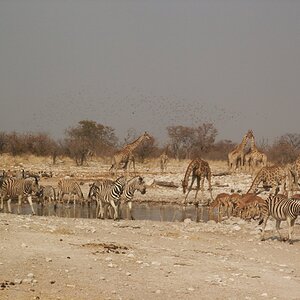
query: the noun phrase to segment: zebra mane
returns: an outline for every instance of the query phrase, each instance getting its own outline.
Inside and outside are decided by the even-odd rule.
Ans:
[[[136,176],[127,181],[127,185],[130,185],[136,182],[143,182],[143,178],[142,177],[138,175],[139,176]]]

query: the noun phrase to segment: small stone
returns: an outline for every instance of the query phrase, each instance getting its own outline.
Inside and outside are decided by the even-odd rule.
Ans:
[[[132,274],[130,272],[126,272],[126,276],[131,276]]]
[[[50,258],[46,258],[46,262],[52,262],[52,259]]]
[[[16,284],[21,284],[22,283],[22,279],[15,279],[14,282]]]
[[[32,273],[28,273],[27,276],[29,278],[34,278],[34,274]]]

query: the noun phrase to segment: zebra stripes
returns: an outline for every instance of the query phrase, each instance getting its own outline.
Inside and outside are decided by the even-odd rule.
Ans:
[[[124,176],[122,176],[117,179],[112,186],[104,190],[103,191],[102,195],[102,199],[100,199],[100,209],[99,214],[100,212],[100,218],[104,218],[104,213],[103,206],[107,206],[108,205],[112,206],[112,207],[114,211],[114,220],[120,219],[119,218],[119,210],[120,198],[123,192],[126,182],[126,180]]]
[[[54,202],[55,204],[56,200],[56,193],[54,187],[50,185],[46,185],[44,186],[40,186],[40,189],[38,193],[38,198],[42,200],[39,201],[42,201],[42,205],[45,205],[48,200],[48,203]]]
[[[71,199],[71,195],[73,195],[73,202],[75,206],[76,197],[76,195],[81,202],[85,201],[84,200],[84,197],[81,189],[78,183],[75,181],[71,179],[60,179],[58,183],[58,199],[61,203],[63,201],[63,197],[65,194],[69,195],[69,197],[67,203],[68,205]]]
[[[27,196],[27,199],[31,207],[32,213],[32,214],[36,214],[33,207],[31,194],[36,194],[39,190],[39,186],[37,178],[32,179],[32,178],[25,179],[7,178],[3,183],[0,189],[1,197],[1,210],[3,210],[4,203],[4,199],[7,199],[8,210],[11,214],[11,202],[12,198],[17,196],[18,198],[18,215],[20,212],[20,207],[22,202],[22,198]]]
[[[293,243],[292,239],[294,228],[295,221],[300,214],[300,200],[291,198],[287,198],[286,196],[281,194],[274,195],[270,195],[266,200],[262,208],[262,218],[259,223],[263,225],[261,240],[265,240],[265,228],[269,217],[271,216],[275,218],[276,222],[276,229],[279,236],[280,240],[284,240],[281,235],[279,230],[281,221],[287,221],[288,225],[288,239],[289,243]]]
[[[145,194],[146,192],[146,186],[144,181],[142,177],[140,176],[136,176],[128,181],[123,192],[122,198],[125,198],[125,204],[126,202],[129,210],[129,215],[132,220],[134,219],[132,215],[132,200],[134,196],[135,191],[139,190],[138,191],[142,194]]]
[[[139,191],[142,195],[146,193],[146,186],[144,181],[141,176],[137,176],[126,182],[125,186],[121,195],[121,202],[126,203],[129,210],[130,219],[134,219],[132,215],[132,200],[134,196],[135,191]],[[106,192],[113,187],[115,181],[107,179],[106,180],[98,181],[94,182],[90,187],[88,197],[89,201],[93,200],[97,201],[97,206],[96,213],[100,218],[100,213],[99,209],[103,203],[103,197]],[[118,205],[119,210],[120,205]],[[120,211],[118,214],[120,215]],[[103,217],[104,213],[102,216]]]
[[[114,217],[113,215],[114,220],[119,219],[119,212],[120,198],[123,192],[126,182],[126,178],[123,176],[114,181],[109,180],[99,181],[95,182],[90,188],[89,195],[89,199],[95,199],[97,202],[97,212],[98,210],[97,216],[100,218],[104,218],[104,214],[107,208],[110,206],[113,208],[114,212]]]

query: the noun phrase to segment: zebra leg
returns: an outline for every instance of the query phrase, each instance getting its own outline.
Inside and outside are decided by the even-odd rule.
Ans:
[[[265,216],[263,220],[263,226],[262,230],[261,241],[264,241],[265,240],[264,235],[265,237],[265,229],[269,216],[270,215],[266,216]]]
[[[294,230],[294,224],[296,220],[297,219],[290,219],[288,216],[287,221],[288,225],[288,229],[289,233],[288,240],[290,244],[293,244],[292,238]]]
[[[98,218],[104,219],[104,210],[102,200],[99,200],[99,207]]]
[[[115,204],[114,200],[110,200],[110,205],[113,207],[114,211],[114,220],[115,220],[119,219],[118,210],[118,205]]]
[[[279,240],[282,241],[284,241],[284,239],[281,234],[280,231],[280,225],[281,221],[280,220],[276,220],[276,230],[279,236]]]
[[[17,213],[20,214],[20,209],[22,202],[22,197],[20,194],[18,197],[18,202]],[[11,213],[10,209],[9,210]]]
[[[12,213],[11,208],[11,199],[10,197],[7,201],[8,211],[10,213]]]
[[[132,201],[128,201],[127,204],[129,212],[129,218],[132,220],[134,220],[134,218],[132,214]]]
[[[36,214],[34,210],[32,201],[32,197],[29,195],[27,198],[28,201],[30,205],[32,212],[33,216],[34,215]]]
[[[4,196],[1,196],[1,202],[0,211],[2,211],[4,207]]]

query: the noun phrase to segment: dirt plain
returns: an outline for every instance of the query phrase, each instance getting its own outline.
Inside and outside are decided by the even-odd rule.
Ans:
[[[101,220],[93,218],[71,218],[52,216],[38,216],[9,214],[5,212],[0,214],[0,299],[300,299],[300,232],[299,219],[295,226],[294,245],[277,241],[274,221],[269,221],[267,228],[267,241],[260,242],[260,227],[257,221],[245,221],[238,218],[225,218],[221,221],[196,222],[192,216],[186,215],[184,222],[176,222],[145,220]],[[82,183],[83,193],[87,196],[88,184],[97,178],[108,177],[108,164],[102,161],[91,161],[88,166],[76,167],[71,161],[61,160],[54,167],[49,159],[43,160],[31,157],[13,158],[2,156],[0,169],[22,169],[53,171],[54,177],[42,179],[42,183],[55,185],[59,178],[66,176],[74,177]],[[136,202],[168,202],[175,205],[184,198],[180,186],[188,161],[171,162],[166,173],[160,174],[158,162],[152,161],[137,165],[137,172],[145,178],[148,187],[146,195],[136,194]],[[212,179],[214,196],[221,192],[240,191],[245,192],[253,179],[249,174],[239,173],[231,175],[225,175],[226,165],[222,162],[209,162],[214,175]],[[157,185],[157,181],[173,182],[176,187],[170,188]],[[282,222],[282,231],[287,235],[287,224]]]

